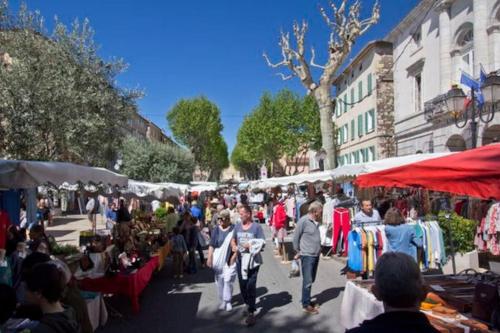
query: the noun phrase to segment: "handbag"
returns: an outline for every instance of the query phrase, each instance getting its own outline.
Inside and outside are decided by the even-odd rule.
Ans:
[[[227,253],[233,234],[231,231],[226,237],[224,240],[223,244],[219,247],[214,249],[213,256],[213,264],[212,266],[215,271],[222,272],[223,269],[226,263],[226,257]]]
[[[493,282],[480,282],[476,284],[474,295],[472,310],[472,315],[474,318],[482,320],[491,323],[493,319],[493,315],[500,300],[498,289],[498,284]]]

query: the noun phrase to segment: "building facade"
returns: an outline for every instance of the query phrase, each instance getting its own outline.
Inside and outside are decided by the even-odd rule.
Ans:
[[[160,143],[176,145],[176,143],[162,131],[162,129],[152,122],[138,113],[134,112],[127,121],[127,125],[125,129],[126,134],[127,134],[140,139],[146,139],[152,142],[158,142]]]
[[[452,115],[454,111],[446,101],[446,94],[454,84],[459,84],[463,72],[477,79],[482,65],[487,73],[500,69],[500,0],[422,0],[389,34],[385,39],[393,44],[394,66],[394,96],[395,136],[397,148],[397,155],[401,156],[421,152],[461,151],[471,147],[472,143],[470,120],[462,129],[457,126]],[[487,144],[498,139],[500,132],[500,115],[496,114],[494,120],[487,124],[479,122],[478,127],[477,146]],[[459,86],[466,92],[466,86]],[[463,120],[459,125],[464,125]]]
[[[334,85],[336,92],[336,104],[333,119],[337,132],[337,166],[362,163],[393,156],[395,155],[393,105],[393,82],[392,73],[393,59],[392,54],[393,48],[391,43],[384,41],[373,41],[366,45],[363,49],[334,81]]]

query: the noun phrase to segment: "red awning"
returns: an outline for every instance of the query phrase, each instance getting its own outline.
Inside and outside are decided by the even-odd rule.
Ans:
[[[500,199],[500,143],[490,145],[446,156],[414,163],[377,172],[360,175],[355,182],[359,187],[374,187],[378,186],[403,188],[416,187],[437,191],[446,192],[486,199],[491,198]]]

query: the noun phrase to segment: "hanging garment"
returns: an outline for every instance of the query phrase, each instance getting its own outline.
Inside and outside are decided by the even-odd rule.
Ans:
[[[8,213],[4,210],[1,210],[0,213],[0,249],[6,249],[7,241],[7,233],[8,227],[11,225]]]
[[[333,239],[332,246],[335,250],[338,246],[339,242],[342,242],[341,236],[346,238],[350,229],[350,219],[351,219],[349,210],[345,208],[335,208],[333,211],[333,236],[332,234]],[[345,253],[349,252],[348,251],[348,245],[346,242],[346,246]]]
[[[360,272],[363,270],[362,251],[362,244],[361,233],[356,230],[351,230],[348,235],[348,242],[350,250],[348,258],[347,265],[350,270],[354,272]]]

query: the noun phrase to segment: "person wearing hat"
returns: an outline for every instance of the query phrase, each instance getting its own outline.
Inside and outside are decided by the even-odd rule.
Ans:
[[[230,212],[227,210],[222,210],[218,215],[218,225],[214,228],[209,246],[207,265],[214,270],[215,277],[215,281],[217,288],[218,295],[220,303],[219,309],[229,311],[233,310],[231,302],[233,289],[233,285],[236,275],[236,255],[232,253],[232,249],[230,245],[233,234],[234,227],[231,223]]]

